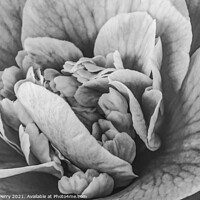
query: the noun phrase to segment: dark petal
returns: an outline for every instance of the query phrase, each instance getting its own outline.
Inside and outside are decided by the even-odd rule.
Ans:
[[[54,194],[59,194],[58,188],[57,185],[58,179],[49,174],[33,172],[23,174],[3,179],[0,180],[0,194]],[[26,162],[24,158],[9,146],[0,138],[0,168],[8,168],[21,167],[26,166]]]

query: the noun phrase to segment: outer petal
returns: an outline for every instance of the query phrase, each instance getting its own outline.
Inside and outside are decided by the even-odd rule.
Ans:
[[[192,56],[190,64],[190,69],[185,79],[181,90],[177,96],[175,101],[172,102],[171,107],[171,112],[167,114],[169,115],[165,122],[165,126],[161,129],[163,138],[162,139],[163,143],[162,148],[157,155],[148,155],[144,156],[144,160],[141,159],[138,164],[138,167],[144,167],[140,174],[140,178],[134,182],[131,186],[120,192],[105,199],[110,199],[114,200],[119,199],[149,200],[160,199],[182,199],[200,191],[200,187],[199,183],[200,177],[200,113],[200,77],[196,75],[200,74],[200,49],[198,49],[196,53]],[[199,194],[197,194],[188,199],[190,200],[199,199]],[[149,157],[149,162],[147,158],[147,157]]]
[[[200,33],[200,25],[199,21],[200,15],[200,2],[197,0],[186,0],[187,5],[189,12],[189,14],[192,26],[192,31],[193,35],[192,44],[190,52],[191,56],[200,46],[200,41],[199,37]]]
[[[58,189],[57,188],[57,178],[54,177],[50,175],[42,173],[31,172],[21,175],[15,176],[0,180],[0,194],[35,194],[39,192],[43,194],[52,194],[59,193]],[[26,162],[24,158],[10,147],[0,138],[0,168],[6,168],[21,167],[26,165]]]
[[[144,73],[149,76],[151,71],[148,67],[148,63],[153,52],[155,44],[156,24],[154,20],[145,12],[133,12],[135,13],[121,14],[116,16],[110,19],[101,29],[97,37],[94,48],[94,55],[101,55],[105,56],[110,53],[116,50],[120,53],[125,68],[133,69]]]
[[[22,35],[23,40],[28,37],[49,36],[61,39],[69,40],[76,44],[84,53],[84,55],[91,56],[95,38],[100,29],[106,21],[117,14],[138,11],[146,11],[156,20],[157,36],[161,36],[164,52],[162,69],[161,70],[161,75],[164,81],[164,97],[166,105],[174,95],[180,88],[188,68],[189,60],[189,54],[192,35],[191,34],[191,27],[190,23],[172,4],[169,0],[147,0],[143,1],[139,0],[131,1],[133,0],[95,0],[88,0],[80,4],[80,0],[35,0],[37,1],[28,0],[24,14],[23,34]]]
[[[1,33],[0,42],[0,68],[1,70],[12,65],[15,65],[15,59],[14,59],[17,54],[17,53],[22,47],[20,38],[21,34],[21,24],[22,26],[21,20],[22,10],[26,1],[27,0],[21,0],[17,1],[11,0],[7,0],[9,1],[1,1],[0,4],[0,29]]]
[[[75,61],[77,61],[82,55],[81,51],[73,44],[69,42],[47,37],[40,37],[36,38],[27,38],[24,43],[24,49],[30,56],[34,63],[36,63],[42,68],[54,68],[61,69],[66,60]]]
[[[133,172],[130,164],[112,155],[102,147],[98,143],[79,120],[71,109],[67,102],[66,102],[61,98],[57,95],[52,93],[41,86],[36,85],[30,82],[18,83],[15,88],[15,91],[20,101],[34,120],[43,133],[47,136],[54,146],[59,149],[62,154],[73,161],[78,167],[85,169],[89,168],[93,168],[99,171],[108,173],[114,178],[116,186],[122,186],[128,184],[135,176]]]

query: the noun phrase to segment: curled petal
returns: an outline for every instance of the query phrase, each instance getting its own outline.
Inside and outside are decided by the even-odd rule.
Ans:
[[[157,139],[154,142],[148,143],[148,135],[147,128],[143,113],[140,105],[137,100],[128,88],[123,84],[117,81],[110,82],[111,86],[112,85],[118,90],[126,97],[129,102],[130,111],[132,115],[133,126],[136,132],[148,148],[153,151],[158,149],[160,146],[160,140],[158,137],[154,137]],[[152,143],[152,147],[151,145]]]
[[[98,144],[95,138],[93,137],[79,120],[71,109],[67,102],[66,102],[61,98],[57,95],[52,93],[41,86],[36,85],[30,82],[18,83],[20,84],[15,85],[15,91],[18,98],[23,105],[26,109],[29,114],[33,117],[34,121],[40,129],[48,138],[53,145],[61,151],[63,155],[71,160],[79,167],[84,169],[91,168],[95,169],[102,172],[108,173],[114,178],[116,186],[120,186],[125,185],[131,181],[135,176],[133,172],[130,164],[126,162],[111,154]]]
[[[20,124],[19,130],[20,146],[23,153],[25,157],[26,161],[28,164],[29,165],[35,165],[39,164],[39,162],[36,157],[32,154],[30,147],[31,147],[29,135],[24,131],[24,127],[21,125]]]
[[[108,76],[111,81],[118,81],[122,83],[128,87],[140,103],[141,97],[146,87],[151,86],[152,84],[152,80],[147,76],[141,73],[134,70],[124,69],[122,70],[118,70],[112,73]]]
[[[142,96],[142,105],[143,111],[146,121],[148,125],[148,134],[147,138],[148,140],[149,146],[157,146],[158,143],[160,143],[160,140],[157,135],[158,128],[159,124],[161,121],[161,113],[162,93],[159,91],[151,88],[147,88]]]

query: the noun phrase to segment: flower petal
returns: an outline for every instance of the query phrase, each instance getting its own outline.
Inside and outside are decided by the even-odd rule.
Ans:
[[[160,146],[160,140],[156,134],[154,138],[149,138],[147,128],[144,117],[141,107],[139,103],[131,91],[125,85],[120,82],[116,81],[111,81],[110,84],[112,85],[125,97],[129,103],[130,111],[132,116],[132,120],[133,126],[136,132],[141,139],[149,149],[153,151],[157,150]],[[152,140],[150,143],[150,139]]]
[[[120,54],[125,68],[133,69],[144,73],[149,76],[150,74],[150,69],[148,69],[148,64],[149,60],[152,55],[154,48],[155,44],[156,26],[155,21],[145,12],[133,12],[135,13],[124,14],[120,14],[115,17],[111,18],[101,29],[97,37],[94,48],[94,55],[101,55],[105,56],[108,54],[117,50]]]
[[[3,70],[3,69],[11,66],[16,64],[15,60],[15,56],[16,56],[18,51],[23,48],[22,47],[20,38],[21,36],[21,24],[22,26],[21,17],[23,8],[26,1],[27,0],[12,1],[14,0],[10,0],[6,1],[1,1],[0,4],[0,28],[1,32],[0,43],[0,69]]]
[[[0,180],[0,194],[38,194],[38,190],[40,194],[51,194],[55,193],[58,194],[59,192],[57,188],[57,178],[56,178],[51,175],[43,173],[30,172],[25,174],[24,174],[7,178],[3,179]],[[26,166],[26,162],[24,158],[9,146],[0,138],[0,168],[2,169]]]
[[[53,68],[62,69],[63,64],[68,60],[72,61],[76,61],[81,57],[83,56],[80,50],[73,44],[67,41],[60,40],[52,38],[46,37],[38,37],[36,38],[27,38],[24,42],[24,49],[35,63],[37,63],[40,67],[44,69],[47,68]]]
[[[138,165],[144,167],[140,175],[140,179],[136,180],[133,184],[124,190],[105,199],[107,200],[112,199],[132,199],[141,200],[146,199],[150,200],[159,199],[183,199],[199,191],[200,191],[200,187],[199,183],[200,177],[200,126],[200,81],[199,73],[200,75],[200,48],[192,56],[188,73],[183,83],[183,85],[175,100],[171,104],[171,110],[165,122],[165,126],[161,128],[163,145],[157,155],[149,155],[149,161],[143,161]],[[200,195],[196,195],[187,199],[198,199]],[[143,158],[148,160],[146,156]]]
[[[200,27],[199,20],[198,20],[200,16],[200,2],[198,0],[194,0],[190,1],[191,0],[186,0],[187,5],[189,12],[189,14],[192,26],[192,34],[193,32],[192,44],[190,52],[191,56],[200,46],[200,41],[199,37],[200,31]]]
[[[146,87],[148,87],[152,85],[152,80],[147,76],[142,73],[133,70],[125,69],[123,70],[118,70],[112,73],[108,76],[111,81],[118,81],[122,83],[128,87],[140,103],[141,100],[141,97]]]
[[[37,1],[28,0],[24,12],[24,17],[23,15],[24,22],[22,30],[22,37],[23,41],[28,37],[48,36],[73,42],[78,47],[83,51],[84,55],[92,57],[93,55],[92,50],[93,52],[94,41],[100,29],[107,20],[120,13],[127,13],[135,11],[146,11],[151,15],[153,19],[156,19],[156,35],[161,37],[163,48],[163,62],[161,70],[161,75],[164,82],[163,86],[164,98],[166,105],[170,102],[170,100],[177,92],[180,88],[188,68],[190,46],[192,38],[190,21],[184,16],[174,7],[170,1],[166,0],[148,0],[144,1],[134,0],[136,1],[129,0],[125,1],[121,0],[112,0],[108,1],[96,0],[97,1],[90,0],[84,1],[84,3],[80,4],[79,0],[58,0],[60,1],[52,0],[46,1],[38,0]],[[75,21],[76,26],[72,23]]]
[[[98,101],[100,97],[103,93],[107,93],[109,91],[108,88],[109,88],[108,83],[108,79],[106,78],[98,78],[84,83],[84,84],[79,87],[74,96],[78,103],[83,106],[88,107],[95,107],[98,105]]]
[[[26,109],[29,114],[33,117],[34,121],[40,129],[48,138],[55,147],[59,149],[62,154],[68,158],[79,167],[84,169],[89,168],[93,168],[99,171],[108,173],[114,178],[116,186],[120,186],[128,184],[135,176],[133,172],[130,164],[126,162],[111,154],[98,144],[95,138],[93,137],[79,120],[71,109],[67,102],[57,95],[45,89],[44,87],[36,85],[30,82],[19,82],[15,87],[15,91],[17,96],[19,100],[23,105]]]

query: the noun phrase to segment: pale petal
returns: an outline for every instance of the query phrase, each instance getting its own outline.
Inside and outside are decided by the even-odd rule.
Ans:
[[[21,21],[22,11],[26,0],[12,1],[14,0],[10,0],[6,1],[1,1],[0,4],[0,29],[1,33],[0,42],[0,69],[3,70],[3,69],[11,66],[16,64],[15,60],[15,56],[16,56],[18,51],[22,49],[21,40],[21,27],[22,23]]]
[[[41,86],[36,85],[30,82],[24,82],[24,83],[16,85],[15,90],[20,101],[33,118],[36,123],[43,133],[47,136],[54,146],[59,149],[62,154],[73,161],[77,166],[84,169],[89,168],[93,168],[99,170],[99,171],[108,173],[114,178],[116,186],[125,185],[131,181],[135,176],[132,171],[131,165],[124,161],[116,157],[111,154],[98,144],[96,140],[88,131],[84,126],[78,119],[67,103],[61,98],[57,95],[52,93]]]
[[[150,69],[148,69],[148,64],[150,57],[152,57],[153,50],[155,45],[156,27],[155,21],[145,12],[133,12],[135,13],[123,14],[118,15],[110,19],[101,29],[97,37],[94,48],[94,55],[101,55],[105,56],[110,53],[115,51],[115,50],[119,51],[120,55],[121,55],[124,67],[125,68],[133,69],[144,73],[150,76]]]
[[[20,124],[19,130],[20,146],[23,153],[25,157],[26,161],[28,164],[29,165],[35,165],[39,164],[39,162],[32,153],[30,149],[30,139],[28,134],[24,131],[24,127],[21,125]]]
[[[34,63],[38,64],[42,69],[49,68],[53,68],[62,69],[63,64],[68,60],[73,61],[77,61],[82,55],[81,51],[73,44],[67,41],[60,40],[52,38],[46,37],[38,37],[36,38],[27,38],[24,42],[24,49],[28,54],[30,56]]]

